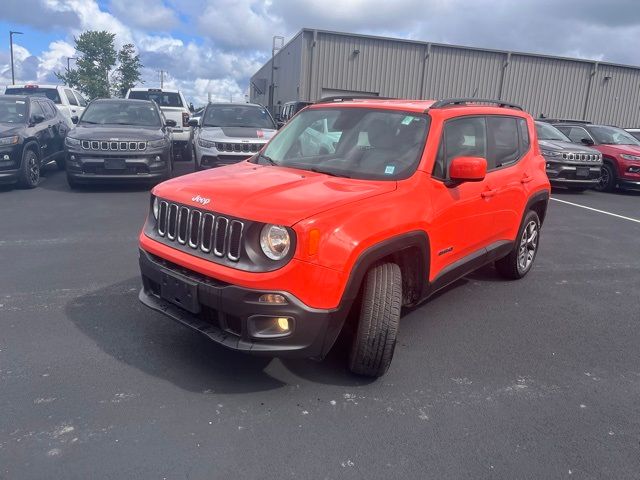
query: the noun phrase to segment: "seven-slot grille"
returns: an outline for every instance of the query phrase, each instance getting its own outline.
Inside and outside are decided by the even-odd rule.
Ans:
[[[600,155],[596,154],[591,154],[571,153],[563,153],[562,155],[563,159],[578,161],[591,161],[595,162],[600,161]]]
[[[160,201],[157,224],[157,231],[158,235],[181,245],[186,245],[195,250],[199,249],[205,253],[211,253],[218,257],[226,257],[232,261],[238,261],[240,256],[244,225],[240,220],[230,220],[226,217],[165,201]]]
[[[139,151],[146,150],[147,146],[147,142],[143,141],[106,141],[86,140],[82,140],[81,144],[83,149],[88,150],[127,151]]]
[[[216,148],[218,151],[235,152],[251,152],[255,153],[259,151],[264,145],[264,143],[230,143],[216,142]]]

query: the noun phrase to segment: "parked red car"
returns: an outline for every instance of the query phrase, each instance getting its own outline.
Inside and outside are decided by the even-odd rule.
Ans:
[[[628,132],[618,127],[579,122],[558,122],[553,125],[570,138],[572,142],[590,146],[602,153],[603,161],[602,173],[598,184],[595,188],[602,191],[612,191],[617,187],[628,189],[640,189],[640,142]]]
[[[387,370],[393,355],[402,307],[414,306],[453,281],[486,264],[495,262],[498,271],[509,279],[520,279],[530,271],[538,250],[540,228],[545,216],[550,189],[532,118],[516,106],[497,101],[469,100],[426,101],[332,98],[308,107],[285,125],[258,155],[237,164],[175,178],[153,188],[149,215],[140,237],[140,263],[143,285],[139,298],[144,304],[204,334],[226,347],[251,353],[322,358],[330,350],[349,316],[358,322],[349,357],[349,368],[360,375],[379,376]]]

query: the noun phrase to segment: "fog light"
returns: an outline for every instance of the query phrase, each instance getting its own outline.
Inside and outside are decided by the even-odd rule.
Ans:
[[[156,155],[154,160],[157,162],[160,162],[161,161],[161,157],[157,155]]]
[[[292,317],[277,317],[257,315],[249,318],[248,321],[248,326],[250,335],[255,338],[275,338],[288,336],[292,333],[294,321]]]
[[[75,159],[76,159],[74,155],[71,155],[70,158],[70,160],[75,161]]]
[[[288,303],[287,302],[284,296],[279,294],[264,294],[259,297],[258,301],[261,303],[284,304]]]
[[[5,154],[3,157],[3,160],[7,161],[11,159],[10,158],[9,155]]]

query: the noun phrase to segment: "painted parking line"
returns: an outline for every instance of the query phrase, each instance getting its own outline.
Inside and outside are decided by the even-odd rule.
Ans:
[[[551,198],[551,200],[562,203],[589,210],[604,214],[611,216],[640,224],[640,219],[633,218],[624,216],[610,212],[605,211],[582,205],[564,200],[562,200],[555,198]]]

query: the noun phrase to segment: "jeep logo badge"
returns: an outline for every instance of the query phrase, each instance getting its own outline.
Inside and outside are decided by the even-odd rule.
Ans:
[[[201,197],[200,195],[196,195],[190,199],[194,202],[199,203],[204,206],[210,203],[210,199],[209,198]]]

